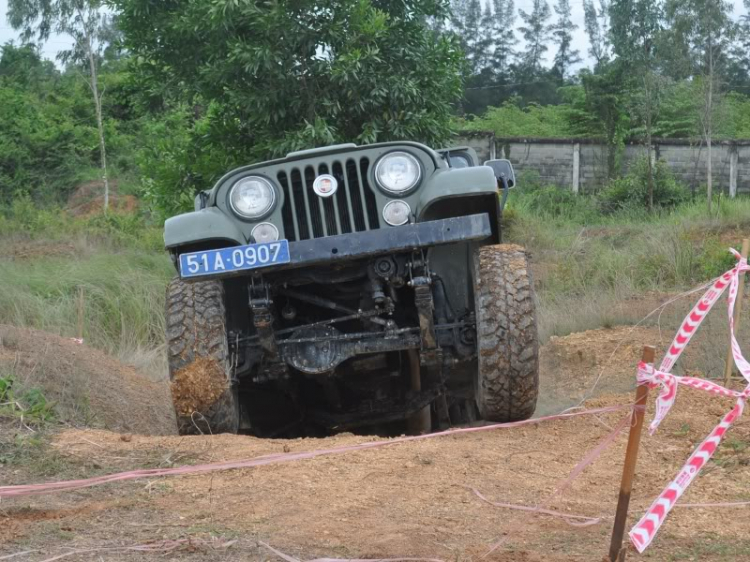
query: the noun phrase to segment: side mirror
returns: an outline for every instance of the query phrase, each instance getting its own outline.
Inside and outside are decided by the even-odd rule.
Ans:
[[[512,165],[509,160],[503,159],[498,159],[494,160],[484,161],[484,165],[492,168],[498,181],[503,180],[507,185],[509,189],[515,187],[516,183],[514,171]]]

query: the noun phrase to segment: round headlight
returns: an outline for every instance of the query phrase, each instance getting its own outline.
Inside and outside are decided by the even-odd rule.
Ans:
[[[230,194],[230,204],[235,213],[245,218],[256,219],[261,217],[267,213],[274,205],[276,196],[275,191],[269,181],[263,178],[255,176],[240,179],[232,188]]]
[[[270,223],[260,223],[252,229],[251,234],[256,243],[264,243],[277,241],[279,237],[279,232],[276,226]]]
[[[383,217],[386,222],[387,223],[392,226],[398,226],[406,224],[409,220],[411,212],[410,206],[405,201],[399,200],[393,200],[386,204],[383,209]]]
[[[399,194],[404,193],[416,186],[420,179],[421,175],[421,169],[418,160],[410,154],[405,152],[392,152],[382,157],[378,162],[375,168],[375,178],[379,186],[392,193]]]

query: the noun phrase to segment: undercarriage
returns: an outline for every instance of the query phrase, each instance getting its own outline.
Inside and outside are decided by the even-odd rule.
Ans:
[[[348,430],[385,434],[426,432],[476,420],[505,421],[528,418],[533,412],[538,385],[536,328],[532,291],[525,254],[518,246],[486,244],[491,229],[487,215],[472,215],[405,226],[398,229],[365,232],[290,243],[290,264],[242,275],[230,273],[203,282],[174,278],[167,295],[167,333],[173,396],[181,433],[242,431],[269,437],[319,435]]]
[[[228,292],[247,294],[249,322],[228,332],[229,349],[240,397],[252,395],[260,387],[283,394],[294,424],[295,413],[300,423],[316,425],[327,430],[353,429],[408,420],[439,400],[443,407],[436,409],[436,426],[450,424],[449,409],[453,401],[466,399],[448,392],[447,374],[460,372],[458,364],[471,364],[476,358],[476,333],[474,313],[470,310],[454,310],[440,276],[430,270],[427,252],[422,250],[343,263],[333,268],[318,267],[269,275],[247,281],[238,279],[225,282]],[[249,429],[262,423],[252,406],[242,407],[241,423]],[[453,375],[450,382],[453,390],[459,390],[463,382],[463,395],[471,395],[471,376],[460,382]]]

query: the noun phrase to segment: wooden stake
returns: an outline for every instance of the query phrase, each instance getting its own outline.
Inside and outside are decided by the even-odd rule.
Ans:
[[[737,334],[740,322],[743,297],[744,293],[744,273],[741,273],[739,279],[738,290],[735,303],[734,316],[734,325],[735,337]],[[730,343],[727,355],[724,379],[724,385],[728,387],[735,364],[731,346],[731,335],[730,337]],[[743,239],[741,250],[741,256],[746,259],[750,250],[750,239]]]
[[[635,472],[639,447],[645,412],[645,407],[648,394],[648,385],[638,385],[636,391],[635,405],[644,407],[635,409],[629,435],[624,464],[620,490],[610,546],[609,559],[612,562],[624,561],[627,547],[623,548],[622,545],[627,518],[633,479]],[[651,346],[643,346],[642,361],[653,364],[655,356],[655,348]]]
[[[79,340],[83,340],[84,322],[84,288],[81,286],[79,286],[77,308],[77,337]]]

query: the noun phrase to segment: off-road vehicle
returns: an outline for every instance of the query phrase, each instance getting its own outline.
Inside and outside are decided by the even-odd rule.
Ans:
[[[538,348],[533,289],[525,253],[519,246],[501,244],[502,205],[515,180],[508,161],[491,161],[480,166],[471,148],[434,150],[416,142],[389,142],[364,146],[346,144],[291,153],[284,158],[234,169],[195,199],[195,211],[170,218],[165,224],[165,241],[178,273],[167,289],[167,338],[174,404],[181,433],[246,431],[263,436],[309,435],[348,430],[425,432],[475,420],[506,421],[529,418],[534,412],[538,388]]]

